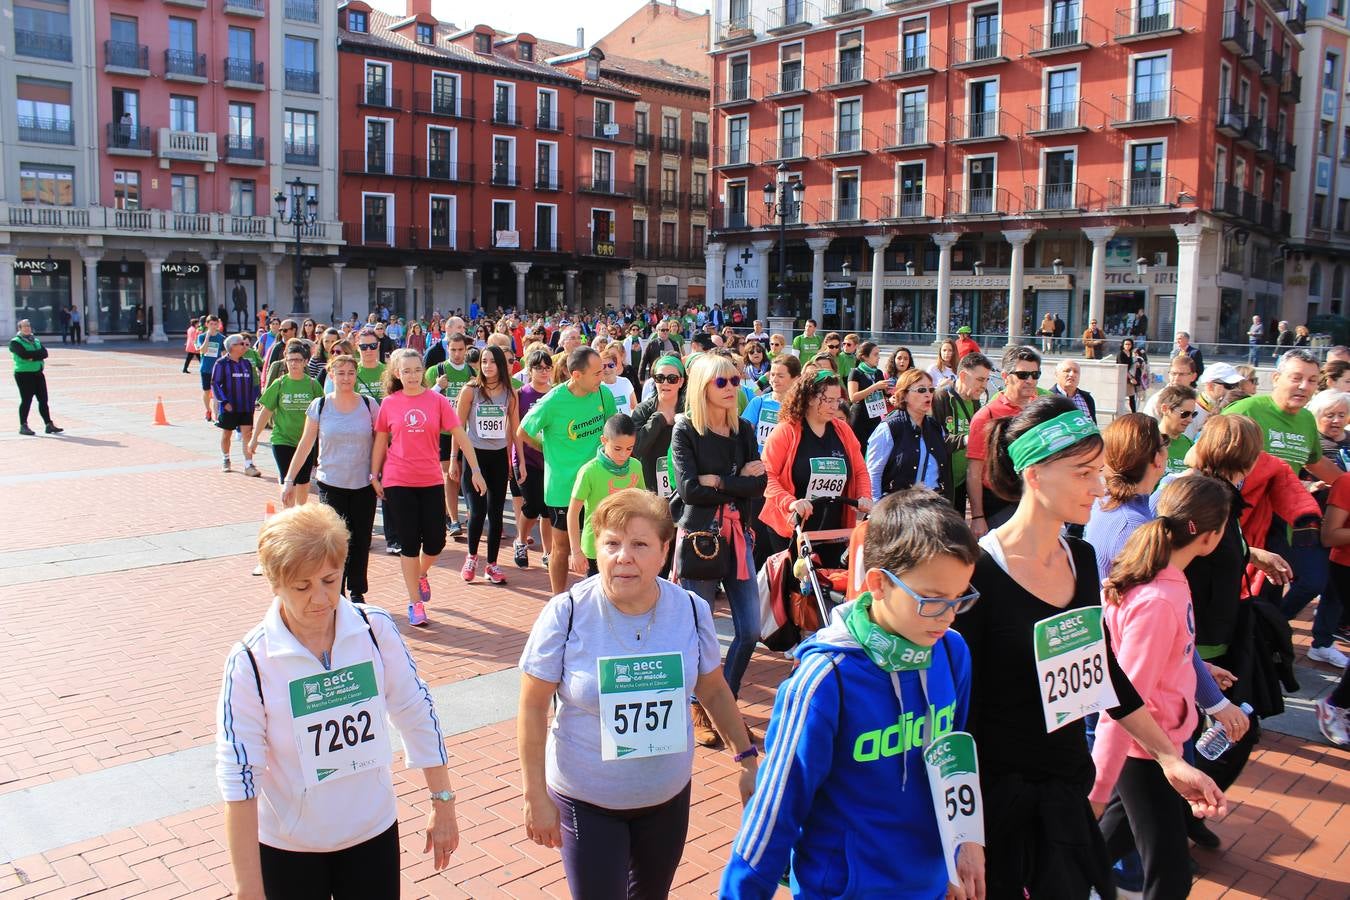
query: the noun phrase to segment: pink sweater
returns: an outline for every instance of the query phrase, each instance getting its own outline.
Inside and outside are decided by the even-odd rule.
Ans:
[[[1197,715],[1194,704],[1196,681],[1192,660],[1195,629],[1188,581],[1180,570],[1168,565],[1150,582],[1127,591],[1119,604],[1104,603],[1105,619],[1118,661],[1156,721],[1179,750],[1196,725]],[[1149,757],[1114,719],[1102,715],[1097,728],[1093,754],[1097,775],[1089,800],[1105,803],[1111,794],[1127,756],[1145,759]]]

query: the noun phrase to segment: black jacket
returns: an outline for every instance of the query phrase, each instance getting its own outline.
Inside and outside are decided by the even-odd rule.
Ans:
[[[1090,418],[1096,421],[1096,406],[1094,397],[1088,392],[1080,388],[1077,393],[1082,395],[1087,406]],[[1050,389],[1052,393],[1062,396],[1064,396],[1063,392],[1057,384]]]
[[[945,445],[950,457],[966,449],[969,421],[982,406],[979,398],[969,401],[960,398],[954,386],[948,386],[935,392],[933,401],[932,416],[943,428]],[[957,426],[956,404],[969,408],[969,415],[966,419],[965,429]]]
[[[750,499],[763,496],[767,483],[767,475],[747,476],[737,474],[746,464],[760,459],[754,428],[742,419],[734,436],[723,437],[712,432],[698,434],[686,415],[679,415],[672,429],[672,451],[677,501],[672,504],[672,511],[679,526],[687,531],[706,530],[716,517],[721,506],[730,503],[737,507],[746,530],[751,530]],[[699,484],[698,477],[707,474],[720,475],[724,486],[720,489]]]
[[[637,431],[633,454],[641,463],[645,483],[651,491],[657,490],[657,466],[666,456],[671,444],[673,427],[658,410],[658,397],[652,397],[638,405],[632,415]],[[676,410],[683,408],[684,401],[682,393],[676,404]]]

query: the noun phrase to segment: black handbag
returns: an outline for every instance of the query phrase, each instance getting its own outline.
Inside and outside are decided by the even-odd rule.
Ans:
[[[719,508],[718,517],[710,523],[707,530],[680,532],[676,570],[679,578],[695,580],[722,580],[732,569],[731,541],[722,532],[722,512]]]

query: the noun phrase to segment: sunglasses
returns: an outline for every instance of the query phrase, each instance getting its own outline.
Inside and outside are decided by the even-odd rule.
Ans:
[[[1183,411],[1176,411],[1176,415],[1183,420],[1188,420],[1194,417],[1196,410],[1185,410]]]
[[[675,385],[681,383],[682,377],[677,374],[659,374],[652,376],[653,382],[657,384],[668,384]]]
[[[932,387],[922,386],[918,386],[908,389],[909,393],[925,394],[934,393],[935,391]]]
[[[917,602],[918,612],[921,617],[932,618],[940,617],[950,609],[958,615],[972,608],[980,596],[980,592],[968,587],[968,593],[954,599],[924,597],[916,593],[899,578],[888,570],[881,569],[891,582],[910,596]]]
[[[358,348],[363,351],[370,350],[374,350],[378,349],[379,345],[378,343],[369,343],[371,344],[361,343],[363,344],[358,344]]]
[[[1038,380],[1041,376],[1041,370],[1035,370],[1033,371],[1014,371],[1007,373],[1009,376],[1018,378],[1022,380]]]
[[[742,380],[740,376],[725,377],[719,376],[712,380],[714,384],[718,389],[723,389],[730,385],[733,387],[740,387]]]
[[[607,370],[617,368],[617,364],[611,361],[603,363],[603,368]]]
[[[838,350],[841,346],[838,344],[829,344],[825,346],[827,350]]]

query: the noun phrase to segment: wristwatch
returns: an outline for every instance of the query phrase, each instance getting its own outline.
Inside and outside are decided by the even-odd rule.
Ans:
[[[453,791],[448,790],[438,792],[434,791],[429,792],[430,796],[433,801],[448,802],[453,801],[456,795]]]

